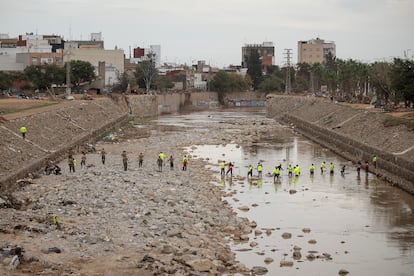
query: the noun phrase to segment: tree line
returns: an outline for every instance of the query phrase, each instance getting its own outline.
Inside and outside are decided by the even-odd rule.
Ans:
[[[370,103],[374,98],[386,105],[392,106],[403,101],[407,107],[414,106],[414,61],[409,59],[394,58],[392,62],[380,61],[372,63],[365,63],[351,59],[347,60],[338,59],[329,54],[327,55],[324,63],[300,63],[288,70],[287,67],[271,66],[267,67],[267,72],[263,75],[259,54],[253,51],[247,58],[247,74],[246,78],[234,77],[232,73],[221,71],[213,78],[211,85],[212,89],[222,94],[243,90],[251,88],[255,91],[266,93],[281,93],[285,91],[287,72],[290,72],[291,88],[292,93],[310,93],[319,95],[323,92],[339,101],[343,101],[355,103]]]
[[[21,89],[26,90],[34,90],[45,91],[51,89],[52,85],[62,85],[66,83],[67,69],[67,62],[63,68],[53,64],[32,65],[25,68],[23,72],[14,72],[0,71],[0,90],[7,90],[12,87],[13,82],[17,82],[22,83]],[[94,68],[91,63],[78,60],[72,60],[70,63],[70,78],[72,87],[77,88],[83,83],[92,81],[96,78]]]

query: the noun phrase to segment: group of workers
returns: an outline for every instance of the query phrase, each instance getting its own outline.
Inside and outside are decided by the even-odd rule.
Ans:
[[[163,166],[165,166],[167,160],[168,162],[172,171],[174,168],[174,159],[173,154],[167,159],[165,154],[161,151],[158,155],[157,159],[158,171],[162,171]],[[69,172],[75,172],[77,162],[72,153],[73,152],[69,152],[68,157]],[[124,149],[121,155],[123,166],[124,171],[128,171],[128,157],[127,153]],[[182,159],[182,171],[186,171],[188,166],[189,158],[186,154]],[[138,156],[138,166],[141,168],[143,165],[144,155],[141,151]],[[106,152],[104,148],[100,152],[102,165],[104,165],[106,160]],[[81,168],[86,167],[86,153],[82,151],[81,164]],[[50,164],[47,164],[48,172],[49,170]]]
[[[219,163],[221,176],[228,176],[229,173],[232,178],[233,172],[234,163],[230,162],[226,163],[223,159]],[[287,167],[287,172],[289,177],[296,176],[294,177],[299,177],[301,173],[301,169],[299,165],[292,166],[290,163]],[[333,175],[335,170],[335,166],[331,161],[329,165],[324,161],[320,165],[320,171],[323,175],[329,168],[329,174]],[[272,172],[274,182],[280,179],[279,178],[283,169],[281,164],[277,165]],[[357,167],[357,172],[359,177],[362,167],[367,174],[369,171],[369,163],[367,160],[363,166],[359,160]],[[262,178],[263,166],[260,161],[256,166],[257,176],[258,178]],[[248,165],[247,170],[247,178],[253,178],[253,170],[254,169],[252,165]],[[315,173],[316,167],[313,162],[309,168],[309,172],[312,177]],[[377,157],[375,154],[372,158],[372,163],[375,169],[377,166]],[[341,170],[341,175],[344,176],[346,167],[345,165],[342,165]],[[227,170],[225,169],[227,164]]]
[[[168,162],[170,166],[170,170],[173,170],[174,168],[174,159],[173,155],[170,155],[168,159],[166,160],[166,155],[161,151],[158,156],[157,160],[158,168],[159,171],[162,171],[162,167],[165,166],[166,162],[167,160]],[[188,164],[189,159],[187,155],[184,155],[182,159],[182,170],[185,171],[187,170]],[[142,159],[140,159],[140,166],[142,166]],[[142,152],[140,155],[141,156]]]

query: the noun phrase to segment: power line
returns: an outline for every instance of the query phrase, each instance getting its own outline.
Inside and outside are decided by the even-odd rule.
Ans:
[[[286,81],[285,90],[285,94],[290,94],[291,92],[291,76],[290,72],[292,53],[292,49],[284,49],[284,55],[286,63]]]

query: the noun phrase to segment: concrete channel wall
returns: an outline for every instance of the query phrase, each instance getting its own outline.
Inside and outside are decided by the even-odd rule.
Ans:
[[[154,95],[131,95],[129,98],[131,103],[132,115],[137,116],[145,116],[150,115],[150,116],[176,113],[185,108],[192,110],[202,109],[215,109],[220,107],[217,92],[183,92],[179,93],[166,93]],[[231,93],[227,93],[225,99],[228,104],[228,107],[237,107],[236,103],[241,103],[239,107],[253,107],[262,106],[265,99],[264,94],[255,92],[235,92]]]
[[[414,166],[413,153],[414,133],[404,126],[384,127],[383,123],[387,115],[376,112],[372,115],[372,111],[360,110],[330,102],[323,99],[313,98],[278,96],[273,95],[268,97],[266,105],[268,116],[293,125],[295,129],[308,138],[332,150],[345,158],[354,162],[371,160],[374,154],[378,156],[377,169],[370,167],[372,172],[414,195]]]

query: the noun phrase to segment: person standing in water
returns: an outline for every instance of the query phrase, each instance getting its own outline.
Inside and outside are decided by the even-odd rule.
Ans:
[[[233,166],[232,162],[229,162],[228,164],[228,168],[226,174],[227,177],[228,173],[230,173],[230,175],[232,178]]]
[[[249,175],[251,179],[253,174],[253,169],[252,165],[249,165],[247,171],[247,178],[249,178]]]
[[[263,167],[261,163],[259,162],[257,166],[258,177],[261,178],[262,176]]]
[[[220,168],[220,172],[221,176],[224,176],[225,174],[225,162],[223,159],[219,164]]]
[[[323,174],[326,167],[326,165],[325,161],[323,161],[320,166],[321,174]]]
[[[273,169],[274,181],[275,183],[277,179],[278,181],[280,174],[280,168],[279,166],[275,166],[274,171]]]

